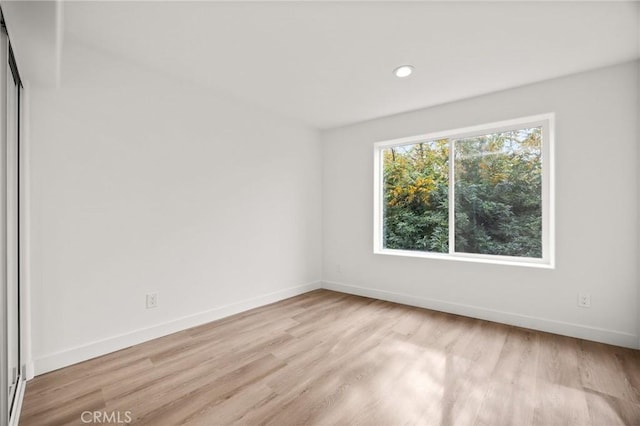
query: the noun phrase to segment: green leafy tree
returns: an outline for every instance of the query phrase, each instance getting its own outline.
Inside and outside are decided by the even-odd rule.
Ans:
[[[413,145],[391,148],[384,151],[384,182],[385,210],[384,227],[385,247],[394,249],[417,250],[447,253],[448,249],[448,165],[449,149],[447,140],[438,140]]]
[[[530,257],[541,257],[542,212],[541,193],[541,128],[531,128],[457,140],[453,141],[455,149],[454,165],[455,185],[455,250],[461,252]],[[449,216],[449,140],[444,139],[386,149],[383,153],[384,183],[384,247],[393,249],[414,250],[444,253],[448,252]]]

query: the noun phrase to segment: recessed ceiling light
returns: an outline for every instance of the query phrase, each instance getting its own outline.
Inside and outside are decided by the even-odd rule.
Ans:
[[[403,78],[407,77],[413,73],[414,67],[410,65],[403,65],[396,68],[395,68],[393,72],[395,76],[399,78]]]

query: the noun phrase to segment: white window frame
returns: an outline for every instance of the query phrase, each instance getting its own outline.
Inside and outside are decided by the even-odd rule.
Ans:
[[[554,154],[555,113],[547,113],[486,124],[378,142],[374,143],[374,207],[373,252],[377,254],[464,261],[534,267],[554,269],[555,265],[555,210],[554,177],[555,173]],[[421,251],[390,249],[383,247],[384,204],[383,159],[382,151],[388,148],[442,139],[452,140],[522,129],[541,126],[542,135],[542,258],[536,258],[482,254],[462,253],[455,252],[455,201],[454,166],[455,144],[450,142],[449,151],[449,253],[440,253]]]

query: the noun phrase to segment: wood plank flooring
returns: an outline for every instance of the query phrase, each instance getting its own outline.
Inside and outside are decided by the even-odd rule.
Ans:
[[[288,425],[308,424],[403,425],[640,425],[640,352],[632,350],[324,290],[319,290],[135,346],[37,377],[28,383],[20,425],[84,424],[81,418],[83,411],[96,411],[141,425],[196,425],[257,424]]]

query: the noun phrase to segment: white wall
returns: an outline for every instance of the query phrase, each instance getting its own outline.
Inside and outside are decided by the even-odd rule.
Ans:
[[[638,127],[638,63],[630,63],[404,114],[384,118],[324,132],[323,225],[323,285],[337,290],[355,293],[626,346],[637,347],[638,341],[638,219]],[[372,253],[373,142],[503,120],[548,112],[556,112],[556,270],[381,255]],[[577,308],[577,294],[581,291],[591,293],[592,308]]]
[[[84,48],[69,41],[65,47],[63,83],[60,89],[31,88],[31,210],[33,349],[37,374],[167,333],[319,287],[321,272],[321,148],[318,132],[219,94],[128,64],[95,49]],[[145,310],[145,293],[158,292],[159,308]]]

